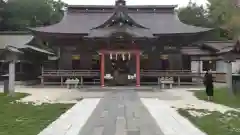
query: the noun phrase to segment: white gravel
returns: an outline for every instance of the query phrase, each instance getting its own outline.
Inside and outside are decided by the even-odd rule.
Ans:
[[[213,103],[214,102],[209,102],[197,99],[190,90],[202,90],[202,88],[175,88],[177,89],[168,90],[164,91],[170,95],[176,96],[177,97],[181,97],[177,100],[165,100],[164,102],[169,105],[176,109],[203,109],[209,111],[217,111],[223,113],[224,113],[228,111],[240,111],[240,109],[236,109],[232,108],[222,105]],[[192,115],[197,116],[201,116],[209,114],[207,113],[208,114],[201,113],[201,114],[196,111],[192,110],[193,111],[189,111]]]
[[[16,92],[26,93],[30,94],[30,95],[26,97],[19,100],[18,102],[22,102],[26,103],[31,102],[35,104],[36,105],[40,105],[43,103],[48,103],[52,104],[57,103],[77,103],[78,101],[81,97],[78,91],[73,89],[61,88],[29,88],[18,86],[16,88]],[[1,87],[0,93],[1,92],[3,91]]]
[[[19,102],[32,102],[37,105],[39,105],[43,103],[77,103],[81,97],[81,93],[77,90],[64,88],[28,88],[17,86],[16,88],[16,92],[28,93],[31,95],[19,100],[21,101]],[[191,90],[199,90],[203,88],[173,88],[175,89],[166,90],[161,94],[166,94],[166,96],[169,96],[178,97],[177,100],[165,100],[163,99],[164,102],[169,105],[176,109],[181,109],[179,108],[188,109],[202,109],[210,111],[218,111],[222,113],[224,113],[227,111],[240,111],[240,109],[235,109],[225,106],[218,104],[213,103],[200,100],[195,97],[192,92],[188,91]],[[0,93],[2,90],[2,88],[0,88]],[[194,111],[192,111],[193,113],[194,115]]]

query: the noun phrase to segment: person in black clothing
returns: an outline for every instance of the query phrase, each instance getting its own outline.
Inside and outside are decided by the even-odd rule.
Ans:
[[[213,98],[214,91],[212,90],[214,89],[213,82],[213,78],[212,74],[208,71],[210,70],[208,70],[205,75],[204,78],[204,84],[206,89],[206,93],[208,97],[208,100],[212,100]]]

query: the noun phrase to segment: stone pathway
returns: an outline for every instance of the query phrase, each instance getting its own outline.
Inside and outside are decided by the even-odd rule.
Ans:
[[[139,97],[138,97],[137,93],[132,90],[124,90],[126,91],[115,92],[111,92],[107,93],[104,99],[102,99],[98,105],[85,125],[80,132],[79,135],[164,135],[149,112],[141,102]]]
[[[81,101],[45,129],[38,135],[106,135],[194,135],[206,135],[194,126],[187,120],[181,116],[169,105],[162,101],[155,98],[140,98],[139,93],[133,90],[114,90],[104,93],[103,98],[87,98]],[[171,98],[168,100],[172,100]]]
[[[174,109],[168,105],[168,104],[161,100],[148,98],[149,99],[143,98],[141,100],[143,104],[147,107],[148,111],[149,111],[156,121],[158,125],[161,129],[163,131],[164,135],[207,135],[201,131],[197,128],[185,118],[178,114],[178,112]]]
[[[52,123],[46,128],[37,135],[77,135],[88,119],[100,100],[99,98],[93,98],[91,99],[85,99],[79,102],[70,109],[65,113],[60,116],[57,120]]]

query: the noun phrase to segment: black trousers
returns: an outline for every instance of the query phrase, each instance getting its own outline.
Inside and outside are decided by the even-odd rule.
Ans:
[[[204,86],[206,87],[206,92],[207,96],[213,96],[214,92],[213,91],[213,87],[214,89],[213,85],[208,85]]]

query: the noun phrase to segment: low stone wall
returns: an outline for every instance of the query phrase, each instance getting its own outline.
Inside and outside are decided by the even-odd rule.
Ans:
[[[40,80],[29,80],[27,81],[16,81],[15,84],[18,85],[35,85],[40,84]],[[4,81],[0,81],[0,85],[3,85],[4,83]]]

